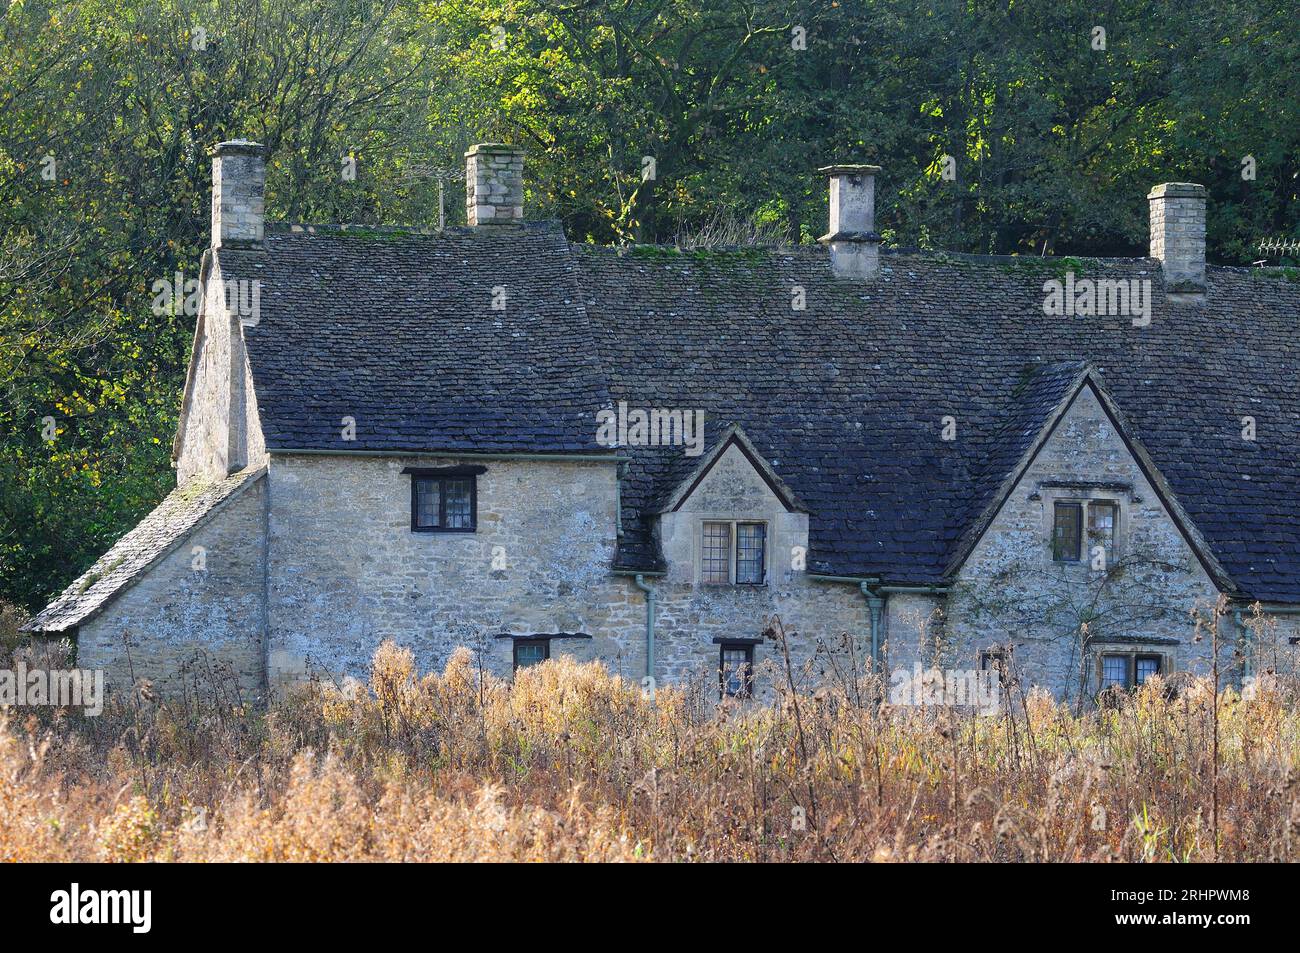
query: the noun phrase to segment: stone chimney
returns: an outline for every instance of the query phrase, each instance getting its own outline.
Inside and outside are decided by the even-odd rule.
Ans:
[[[264,236],[265,208],[266,147],[246,139],[221,142],[212,149],[212,248],[261,248]]]
[[[524,151],[516,147],[498,143],[475,144],[466,154],[466,195],[467,221],[470,226],[478,226],[515,223],[523,220],[523,177]]]
[[[1150,212],[1150,256],[1161,261],[1167,290],[1170,294],[1194,297],[1204,295],[1206,288],[1205,273],[1206,261],[1205,248],[1207,191],[1203,185],[1191,183],[1164,183],[1155,186],[1148,195]]]
[[[829,231],[818,240],[829,246],[831,266],[838,278],[871,279],[878,274],[880,237],[875,228],[874,201],[874,180],[882,168],[870,165],[834,165],[818,169],[819,173],[829,176]]]

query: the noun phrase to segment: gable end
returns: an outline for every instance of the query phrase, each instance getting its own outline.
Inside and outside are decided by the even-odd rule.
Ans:
[[[1238,592],[1238,588],[1212,553],[1207,542],[1195,527],[1145,448],[1132,432],[1119,408],[1110,397],[1095,371],[1088,367],[1081,374],[1066,396],[1052,413],[1022,458],[1003,481],[995,498],[968,531],[966,539],[944,573],[946,579],[955,576],[965,564],[1014,490],[1065,418],[1085,388],[1091,392],[1126,449],[1151,487],[1180,534],[1208,576],[1222,592],[1230,595]]]

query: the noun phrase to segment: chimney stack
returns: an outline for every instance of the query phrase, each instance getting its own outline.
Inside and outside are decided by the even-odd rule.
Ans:
[[[467,221],[470,226],[478,226],[515,223],[523,221],[523,178],[524,150],[500,143],[483,143],[475,145],[466,153],[466,195]]]
[[[1205,269],[1206,264],[1205,247],[1207,191],[1203,185],[1191,183],[1164,183],[1155,186],[1148,196],[1150,206],[1150,256],[1161,261],[1167,292],[1173,295],[1193,297],[1203,296],[1206,290]]]
[[[212,248],[261,248],[264,236],[265,208],[266,147],[246,139],[221,142],[212,149]]]
[[[837,277],[872,280],[878,273],[880,237],[875,228],[874,203],[874,180],[882,168],[870,165],[835,165],[818,169],[819,173],[829,177],[830,212],[828,233],[818,241],[829,246],[832,269]]]

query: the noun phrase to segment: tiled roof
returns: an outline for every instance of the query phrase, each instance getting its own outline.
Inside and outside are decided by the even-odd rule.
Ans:
[[[912,254],[884,255],[879,281],[869,284],[832,278],[820,248],[758,253],[683,255],[576,247],[589,316],[602,335],[612,397],[637,407],[705,407],[714,427],[736,421],[811,512],[809,569],[829,574],[878,577],[902,583],[939,583],[966,527],[1041,411],[1064,380],[1045,365],[1092,364],[1215,555],[1246,594],[1269,601],[1300,602],[1300,283],[1249,269],[1210,267],[1207,305],[1173,304],[1164,293],[1158,262],[1146,259],[1075,262],[1076,275],[1152,281],[1151,325],[1136,328],[1129,317],[1056,317],[1043,313],[1043,282],[1058,275],[1063,264]],[[662,474],[672,477],[671,453],[630,448],[634,461],[624,495],[628,561],[646,559],[651,547],[647,524],[635,517]],[[942,417],[957,418],[957,440],[941,441]],[[1243,441],[1241,417],[1256,417],[1258,440]],[[803,288],[807,310],[791,309],[795,287]]]
[[[223,279],[262,280],[259,321],[244,330],[264,433],[269,447],[350,450],[458,449],[485,452],[611,452],[595,444],[595,413],[609,398],[592,346],[593,334],[580,300],[575,265],[558,224],[533,223],[484,229],[455,228],[440,234],[361,229],[271,230],[263,252],[221,250],[218,255]],[[355,419],[355,441],[343,440],[343,418]]]
[[[87,621],[116,596],[138,580],[220,506],[263,474],[264,468],[242,470],[219,481],[194,481],[174,490],[134,528],[124,536],[88,570],[66,588],[63,593],[22,628],[29,631],[61,632]]]
[[[568,245],[555,224],[428,234],[270,231],[265,252],[220,252],[223,277],[262,278],[262,318],[245,333],[268,447],[301,449],[609,452],[595,444],[596,410],[622,399],[639,408],[704,408],[709,447],[734,422],[810,511],[810,571],[907,583],[936,583],[1057,389],[1084,362],[1095,369],[1218,560],[1247,595],[1270,601],[1300,601],[1300,284],[1260,270],[1210,267],[1204,307],[1170,302],[1155,260],[1006,260],[935,254],[885,254],[875,283],[836,279],[821,248],[680,253],[658,248],[615,249]],[[623,494],[625,535],[616,560],[621,568],[659,569],[650,512],[695,465],[679,448],[629,447]],[[1078,276],[1152,281],[1152,323],[1136,328],[1129,317],[1058,317],[1044,314],[1044,280],[1061,276],[1068,263]],[[356,442],[339,440],[344,415],[357,420]],[[941,441],[942,417],[956,418],[957,440]],[[1256,417],[1258,440],[1240,438],[1245,415]],[[506,292],[505,311],[490,308],[494,287]],[[791,307],[801,287],[807,309]]]

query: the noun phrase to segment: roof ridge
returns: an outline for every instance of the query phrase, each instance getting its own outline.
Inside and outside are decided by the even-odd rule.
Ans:
[[[516,234],[520,231],[534,231],[547,230],[561,225],[558,219],[539,219],[491,226],[487,228],[481,226],[455,225],[439,228],[435,226],[411,224],[391,225],[356,223],[320,223],[279,221],[266,223],[265,229],[268,233],[281,234],[317,234],[332,235],[353,233],[390,234],[419,236],[424,235],[435,236],[445,234]]]
[[[972,253],[939,249],[923,249],[916,246],[882,246],[882,256],[898,258],[916,258],[934,262],[955,261],[982,264],[1007,264],[1051,270],[1070,262],[1125,265],[1143,264],[1158,267],[1159,261],[1149,256],[1032,255]],[[698,248],[685,248],[669,242],[650,242],[615,245],[590,242],[570,241],[570,245],[577,250],[611,254],[621,257],[638,257],[638,251],[680,255],[684,260],[694,256],[705,257],[711,254],[744,253],[786,255],[825,256],[821,246],[814,243],[727,245]],[[1246,270],[1257,271],[1266,269],[1251,268]]]

